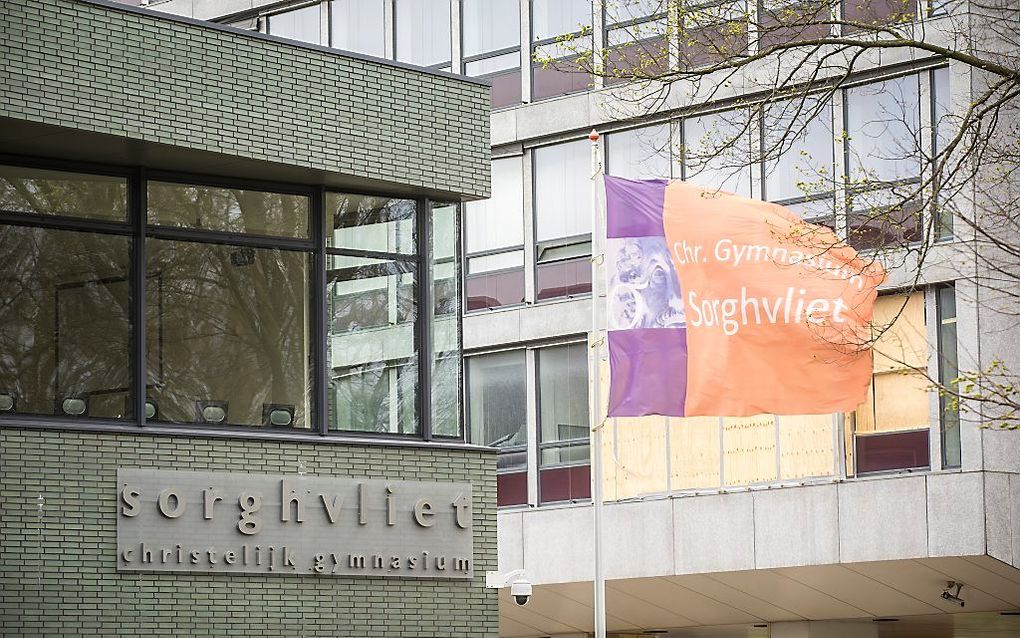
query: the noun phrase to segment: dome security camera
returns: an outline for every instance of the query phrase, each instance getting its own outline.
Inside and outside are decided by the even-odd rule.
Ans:
[[[532,596],[533,590],[532,584],[528,581],[523,579],[519,579],[511,584],[510,594],[515,604],[519,606],[524,606],[528,604]]]

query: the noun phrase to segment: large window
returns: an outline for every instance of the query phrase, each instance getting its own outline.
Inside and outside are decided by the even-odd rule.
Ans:
[[[396,0],[394,4],[395,18],[395,51],[397,60],[421,66],[449,69],[451,62],[451,17],[449,0]]]
[[[470,76],[487,78],[492,82],[491,97],[493,109],[521,103],[520,4],[517,0],[463,0],[461,18],[464,73]]]
[[[606,172],[610,175],[632,179],[668,179],[672,176],[673,154],[669,124],[659,124],[640,128],[606,134]]]
[[[684,179],[704,187],[746,196],[751,196],[751,151],[752,137],[748,114],[744,111],[729,111],[684,119],[683,124],[683,155]]]
[[[525,349],[466,357],[468,411],[471,427],[471,442],[494,447],[500,451],[497,460],[497,496],[499,506],[525,504],[528,496],[527,482],[527,378]]]
[[[539,495],[541,502],[571,500],[590,497],[589,445],[588,360],[586,343],[575,343],[537,350],[539,423]]]
[[[472,311],[524,303],[525,290],[524,209],[523,165],[520,156],[493,160],[491,166],[491,199],[465,204],[466,264],[467,273],[465,282],[467,310]]]
[[[331,0],[329,9],[330,13],[330,34],[332,47],[379,57],[385,57],[384,0]]]
[[[536,297],[538,301],[591,293],[591,218],[592,214],[591,145],[586,139],[573,142],[537,148],[533,152],[535,233],[536,243]]]
[[[533,0],[531,4],[532,16],[532,99],[547,98],[587,89],[591,83],[591,75],[581,70],[582,60],[592,50],[592,0]]]
[[[874,372],[866,400],[851,416],[855,436],[854,456],[856,471],[862,473],[929,467],[929,383],[927,378],[928,344],[925,316],[924,292],[916,292],[908,295],[888,295],[879,297],[875,304],[873,322]]]
[[[774,103],[764,110],[762,121],[762,151],[764,174],[764,198],[792,209],[808,221],[825,224],[834,228],[834,191],[835,187],[834,158],[833,116],[831,103],[810,96],[802,99]]]
[[[848,198],[848,239],[854,247],[877,249],[895,247],[920,240],[923,233],[920,207],[910,202],[902,204],[904,198],[910,198],[920,178],[922,159],[919,83],[920,76],[915,74],[849,88],[844,93],[846,130],[846,160],[849,189]]]
[[[667,68],[668,52],[667,18],[667,0],[634,0],[622,2],[607,2],[603,3],[605,30],[605,41],[608,46],[605,62],[605,72],[609,84],[631,77],[638,79],[659,77]]]
[[[460,411],[459,205],[318,191],[307,187],[263,187],[249,182],[205,184],[174,174],[142,179],[0,165],[0,263],[4,285],[0,292],[0,413],[159,424],[272,428],[298,433],[341,431],[462,438]]]
[[[320,11],[319,2],[296,9],[275,14],[268,16],[268,32],[273,35],[314,44],[322,44],[321,31]]]

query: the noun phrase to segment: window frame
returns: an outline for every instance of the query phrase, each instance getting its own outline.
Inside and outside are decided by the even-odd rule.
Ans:
[[[518,2],[518,19],[517,24],[518,44],[513,46],[487,50],[483,52],[470,55],[464,55],[464,23],[463,19],[465,0],[459,0],[459,9],[461,17],[459,31],[457,35],[459,39],[461,55],[459,74],[472,77],[490,79],[515,72],[513,67],[496,71],[474,75],[468,74],[467,69],[469,64],[497,58],[506,55],[516,53],[518,57],[518,63],[516,69],[519,91],[522,84],[521,74],[524,68],[523,47],[519,37],[522,17]],[[521,98],[516,103],[504,106],[494,106],[493,110],[513,108],[521,103]]]
[[[122,236],[131,238],[128,280],[131,292],[130,333],[130,395],[132,418],[116,419],[5,412],[0,413],[0,427],[34,427],[173,435],[313,441],[451,445],[463,448],[467,443],[464,412],[461,408],[459,435],[434,437],[432,431],[431,395],[432,349],[432,205],[456,204],[458,219],[462,214],[462,204],[420,196],[412,197],[368,189],[341,189],[266,180],[218,177],[191,173],[0,154],[0,164],[28,168],[124,178],[127,183],[127,216],[124,222],[0,210],[0,224]],[[257,425],[164,422],[147,419],[145,413],[148,358],[145,323],[137,319],[146,316],[146,239],[179,241],[293,251],[307,254],[312,264],[308,283],[309,345],[311,402],[307,428],[275,428]],[[381,256],[377,251],[326,247],[325,200],[330,192],[395,199],[412,199],[415,203],[416,253],[383,256],[412,263],[416,278],[415,352],[418,360],[416,411],[420,431],[411,434],[329,430],[327,372],[326,259],[328,254],[372,258]],[[292,238],[148,224],[147,185],[149,181],[185,185],[266,191],[309,197],[309,238]],[[457,230],[454,265],[462,268],[462,234]],[[463,354],[463,312],[456,312],[457,332]]]

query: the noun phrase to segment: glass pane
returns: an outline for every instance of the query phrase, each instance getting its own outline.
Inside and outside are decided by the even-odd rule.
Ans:
[[[590,29],[592,22],[592,0],[532,0],[532,22],[533,40],[537,41],[556,37],[565,34],[578,32],[586,28]]]
[[[575,448],[552,448],[551,457],[542,454],[542,464],[548,463],[581,461],[587,458],[587,441],[589,437],[588,373],[587,344],[578,343],[562,346],[544,348],[537,351],[538,357],[540,435],[544,449],[546,443],[564,441],[583,441],[586,445]]]
[[[272,35],[315,44],[320,44],[320,6],[316,4],[292,11],[276,14],[269,17],[268,26],[268,32]]]
[[[855,210],[848,215],[848,244],[860,250],[879,250],[905,247],[920,241],[923,235],[922,211],[916,202],[908,202],[897,205],[884,205],[879,198],[891,196],[883,193],[868,193],[877,197],[873,199],[859,196],[854,198]]]
[[[449,0],[395,0],[396,56],[398,60],[422,66],[430,66],[448,63],[451,59],[451,21]]]
[[[932,78],[934,137],[934,149],[936,154],[946,152],[952,140],[958,132],[956,123],[950,116],[950,74],[948,66],[932,71]],[[945,198],[939,197],[938,202],[939,218],[936,225],[936,238],[941,239],[952,238],[954,225],[953,207]]]
[[[129,285],[131,240],[126,237],[25,227],[0,226],[0,398],[11,411],[35,414],[81,416],[121,419],[131,417],[131,372],[130,289]]]
[[[585,36],[564,42],[557,42],[534,47],[532,69],[532,97],[537,100],[586,90],[591,87],[592,75],[584,70],[589,63],[581,57],[588,58],[592,45],[590,36]]]
[[[432,430],[434,435],[459,437],[461,433],[461,358],[460,327],[461,305],[459,261],[457,257],[458,208],[456,204],[433,204],[432,215],[432,246],[433,345],[434,355],[432,373]]]
[[[465,213],[466,253],[471,254],[500,248],[523,245],[524,241],[524,193],[522,161],[520,157],[493,160],[491,166],[491,195],[489,199],[465,204]]]
[[[538,265],[536,269],[536,278],[537,298],[540,301],[549,299],[591,294],[592,289],[591,262],[587,256],[583,258],[567,260]]]
[[[511,69],[518,69],[520,65],[520,52],[517,51],[500,55],[471,62],[465,63],[465,73],[470,76],[481,76]]]
[[[518,268],[485,273],[468,275],[465,282],[467,305],[467,311],[473,311],[509,305],[518,305],[524,302],[525,283],[524,278],[524,268]]]
[[[606,138],[606,150],[607,172],[611,175],[633,179],[648,179],[663,178],[667,179],[671,177],[671,158],[670,125],[662,124],[608,134]]]
[[[462,0],[462,22],[463,54],[467,57],[520,45],[520,4],[518,0]]]
[[[668,4],[667,0],[615,0],[604,3],[607,25],[645,17],[666,12]]]
[[[831,103],[821,104],[816,99],[804,99],[784,102],[772,105],[767,109],[763,124],[766,194],[769,201],[780,201],[832,191],[834,187],[833,178],[834,144]]]
[[[125,178],[81,174],[4,165],[0,165],[0,210],[12,212],[81,217],[115,221],[127,221],[127,182]]]
[[[497,270],[516,268],[522,268],[524,265],[524,250],[515,250],[502,253],[472,257],[468,259],[467,266],[469,274],[475,274]]]
[[[916,12],[916,3],[912,0],[844,0],[843,5],[843,14],[846,21],[852,23],[861,23],[867,25],[873,25],[912,21]],[[844,32],[851,33],[863,29],[847,23],[844,27]]]
[[[919,141],[920,111],[918,75],[911,75],[851,88],[846,91],[848,170],[852,185],[867,186],[877,182],[886,182],[919,177],[921,151]]]
[[[749,197],[751,193],[750,176],[750,134],[746,112],[741,111],[732,111],[685,119],[683,123],[684,143],[684,179],[709,189],[730,192]]]
[[[416,248],[415,233],[416,204],[414,200],[331,193],[326,194],[326,245],[331,248],[373,251],[404,254],[414,254]]]
[[[469,416],[472,443],[510,449],[523,448],[527,443],[527,425],[526,360],[524,349],[466,357]],[[500,456],[500,469],[526,468],[526,455],[512,455]]]
[[[309,307],[309,279],[312,257],[302,252],[178,241],[147,239],[147,288],[159,287],[158,314],[161,332],[147,331],[150,355],[148,363],[151,382],[150,397],[158,404],[155,420],[168,422],[249,425],[274,425],[310,428],[311,353]]]
[[[148,223],[183,228],[297,238],[309,238],[310,199],[306,196],[279,193],[149,181],[147,187]]]
[[[328,423],[329,429],[408,434],[420,432],[417,414],[417,387],[416,282],[413,263],[327,255],[328,362],[330,409]]]
[[[939,324],[938,342],[939,354],[939,383],[951,391],[955,391],[957,387],[956,380],[959,376],[956,311],[955,288],[951,287],[938,288],[937,297]],[[950,393],[939,397],[942,419],[942,445],[943,467],[959,467],[961,463],[960,430],[960,418],[956,400]]]
[[[331,29],[332,47],[340,49],[384,58],[385,53],[384,0],[331,0]]]
[[[533,151],[534,167],[536,236],[539,241],[584,235],[591,233],[591,193],[592,189],[591,174],[591,144],[586,138],[578,141],[538,148]]]

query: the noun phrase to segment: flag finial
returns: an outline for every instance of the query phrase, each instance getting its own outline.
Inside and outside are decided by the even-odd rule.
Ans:
[[[592,129],[592,130],[588,136],[588,139],[593,143],[598,141],[600,137],[599,133],[594,129]]]

